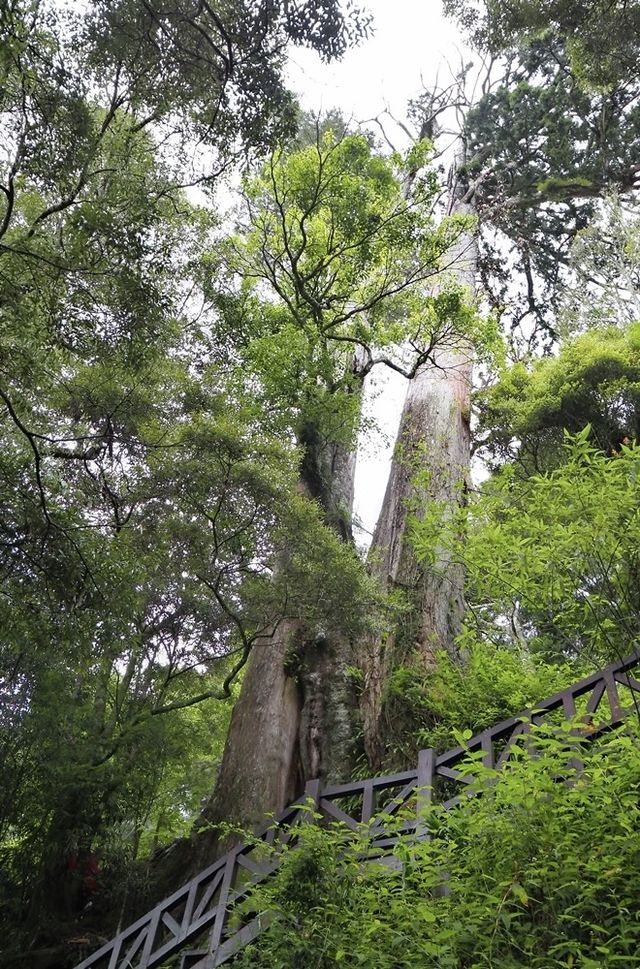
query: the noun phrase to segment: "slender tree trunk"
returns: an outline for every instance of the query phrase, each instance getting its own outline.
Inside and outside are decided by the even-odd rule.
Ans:
[[[428,668],[433,666],[437,651],[443,649],[455,654],[455,638],[460,631],[464,604],[464,575],[461,565],[453,560],[445,547],[436,548],[432,562],[418,562],[411,543],[410,522],[432,508],[450,518],[465,499],[470,460],[470,399],[472,379],[472,348],[466,344],[444,347],[418,373],[409,385],[382,510],[375,530],[369,558],[370,569],[387,591],[398,590],[406,597],[406,607],[395,627],[369,638],[363,649],[364,688],[361,703],[366,753],[373,769],[380,769],[385,757],[384,697],[392,668],[417,658]],[[474,292],[477,254],[475,234],[464,234],[451,254],[452,270],[461,284]],[[450,213],[473,214],[472,204],[462,199],[463,188],[454,177]]]

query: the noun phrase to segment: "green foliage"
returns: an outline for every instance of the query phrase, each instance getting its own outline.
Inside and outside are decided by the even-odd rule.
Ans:
[[[241,967],[332,969],[341,965],[372,965],[394,969],[460,969],[463,965],[496,969],[590,969],[640,965],[637,873],[640,856],[638,789],[640,758],[637,731],[617,735],[590,752],[580,773],[575,767],[575,744],[568,733],[539,730],[535,734],[536,756],[521,750],[499,775],[472,759],[466,771],[477,777],[471,788],[481,796],[468,799],[449,813],[435,807],[424,817],[432,838],[416,844],[402,836],[394,852],[400,868],[362,862],[369,852],[366,829],[351,839],[340,829],[324,831],[309,826],[302,833],[302,842],[284,855],[282,871],[250,897],[247,909],[273,921],[257,943],[238,956]]]
[[[576,668],[566,664],[551,665],[523,651],[479,640],[474,629],[467,629],[459,641],[464,660],[454,660],[445,652],[439,653],[435,667],[427,670],[417,660],[410,665],[395,668],[390,676],[385,704],[385,735],[388,739],[389,766],[401,767],[414,761],[419,749],[432,747],[441,752],[456,746],[461,731],[467,731],[471,735],[532,707],[536,702],[556,692],[576,674]]]
[[[175,119],[190,128],[196,139],[222,150],[224,166],[230,149],[264,150],[285,135],[294,133],[296,121],[295,102],[283,79],[284,51],[288,42],[310,47],[325,60],[333,60],[369,34],[370,16],[352,4],[345,12],[336,1],[298,0],[292,3],[239,0],[233,3],[204,4],[188,0],[116,0],[98,0],[79,29],[81,42],[88,45],[90,69],[100,77],[120,70],[129,85],[128,97],[138,113],[173,125]],[[205,178],[218,167],[209,160]]]
[[[294,442],[228,364],[240,335],[220,322],[225,306],[212,296],[204,253],[220,234],[216,213],[188,201],[185,184],[213,185],[213,173],[231,164],[240,148],[259,150],[292,122],[291,99],[282,86],[282,46],[292,34],[333,57],[364,23],[357,13],[342,18],[335,5],[225,5],[224,23],[201,4],[140,4],[131,0],[69,14],[57,3],[11,3],[0,10],[0,99],[4,139],[0,151],[0,501],[1,624],[0,847],[10,861],[0,900],[19,949],[60,939],[60,923],[77,917],[87,900],[69,896],[70,858],[98,853],[103,873],[103,902],[123,885],[126,866],[185,829],[214,779],[238,675],[258,634],[284,617],[304,615],[320,627],[356,629],[366,596],[360,563],[325,525],[318,506],[296,494],[300,457]],[[227,33],[230,44],[223,56],[216,42]],[[236,68],[225,76],[225,56],[235,59]],[[297,542],[299,550],[287,563],[285,552]]]
[[[541,472],[565,461],[564,432],[577,433],[589,423],[592,442],[606,454],[616,453],[622,443],[640,439],[640,358],[637,323],[624,328],[600,326],[564,343],[557,356],[538,359],[530,366],[518,363],[505,370],[496,384],[476,396],[479,420],[477,449],[497,463],[513,462],[526,473]]]
[[[140,870],[130,866],[188,829],[214,779],[242,666],[255,640],[286,619],[302,620],[309,635],[359,639],[376,599],[349,542],[349,503],[334,471],[362,428],[361,383],[375,366],[412,374],[438,352],[472,344],[484,360],[499,352],[496,319],[480,320],[453,282],[432,286],[445,254],[474,224],[464,217],[435,221],[438,187],[426,141],[404,158],[377,154],[372,139],[320,123],[303,129],[295,149],[281,147],[299,119],[282,75],[286,42],[305,43],[330,59],[368,32],[368,16],[332,2],[202,4],[191,0],[100,0],[86,13],[19,0],[0,12],[0,104],[6,135],[0,150],[0,501],[1,624],[0,841],[2,923],[15,929],[15,951],[60,938],[60,924],[77,917],[87,900],[69,892],[71,858],[99,855],[105,908]],[[558,660],[611,657],[630,650],[638,638],[638,451],[624,439],[638,436],[638,326],[589,332],[531,369],[516,365],[480,400],[486,446],[498,460],[519,460],[526,476],[506,466],[453,522],[435,505],[410,526],[424,568],[437,569],[434,543],[448,543],[469,575],[467,626],[461,641],[466,668],[440,656],[436,669],[398,668],[388,684],[387,711],[397,730],[390,755],[404,766],[417,745],[449,746],[461,730],[477,730],[530,704],[569,677]],[[569,790],[552,779],[568,769],[562,746],[549,739],[538,762],[527,759],[476,801],[445,819],[434,813],[431,843],[401,847],[403,875],[363,868],[341,837],[309,831],[303,851],[287,858],[283,876],[259,903],[278,916],[265,948],[242,957],[246,964],[326,966],[347,962],[400,966],[610,965],[636,951],[619,871],[636,864],[636,842],[597,814],[609,785],[635,825],[629,771],[617,789],[606,764],[638,764],[619,740]],[[469,118],[470,178],[491,165],[477,192],[485,213],[506,199],[502,229],[525,250],[527,276],[558,282],[557,255],[591,216],[593,199],[612,181],[628,189],[637,159],[638,110],[633,89],[586,90],[577,67],[589,54],[544,33],[525,49],[506,86],[492,90]],[[257,173],[246,176],[236,232],[223,239],[215,213],[194,203],[185,187],[210,188],[239,155],[255,154],[281,144]],[[569,831],[586,844],[587,818],[603,837],[592,859],[571,858]],[[560,433],[590,422],[566,450]],[[630,231],[622,246],[633,265],[635,237]],[[579,895],[564,872],[587,886]],[[453,892],[440,891],[445,870]]]
[[[553,22],[558,9],[582,7],[598,38],[598,62],[600,58],[600,32],[621,10],[621,4],[519,3],[505,6],[489,0],[489,32],[532,10],[544,29],[514,35],[506,50],[500,46],[502,72],[467,113],[465,124],[468,161],[466,175],[475,189],[474,200],[482,221],[492,229],[480,233],[480,270],[492,306],[503,312],[516,340],[533,342],[555,336],[555,316],[566,274],[567,253],[573,239],[593,221],[599,208],[596,201],[614,189],[627,194],[634,189],[640,122],[638,103],[637,38],[632,32],[627,38],[634,62],[633,70],[616,74],[608,84],[595,87],[583,84],[585,67],[576,60],[576,34]],[[477,4],[450,2],[450,12],[465,11],[466,26],[471,28]],[[596,77],[589,66],[589,79]]]
[[[636,76],[638,72],[638,36],[640,29],[640,6],[635,2],[600,0],[588,3],[572,0],[521,0],[505,5],[497,0],[485,0],[479,7],[464,0],[446,0],[445,9],[448,14],[459,18],[466,30],[471,32],[476,42],[496,53],[503,51],[524,40],[529,41],[554,31],[566,38],[572,69],[584,85],[607,88]]]
[[[420,152],[421,168],[410,201],[405,198],[401,180],[416,158],[381,157],[364,135],[340,133],[317,124],[315,142],[294,150],[277,152],[257,178],[244,181],[244,204],[240,213],[242,232],[229,242],[227,260],[228,290],[222,298],[228,322],[249,337],[244,348],[239,341],[243,379],[253,379],[254,392],[262,393],[275,415],[288,421],[288,430],[309,447],[309,434],[344,445],[352,445],[360,418],[360,392],[363,378],[376,366],[388,366],[409,374],[437,348],[477,337],[480,351],[495,338],[495,330],[479,322],[455,286],[447,286],[436,296],[429,294],[428,283],[439,272],[441,259],[468,225],[468,220],[458,217],[436,223],[431,214],[437,189],[436,173],[428,167],[428,146]]]
[[[566,442],[567,462],[550,472],[523,478],[507,466],[484,486],[483,491],[467,510],[464,544],[457,535],[439,536],[466,565],[468,580],[466,621],[471,634],[492,643],[540,653],[552,659],[581,657],[582,661],[597,663],[626,655],[637,647],[639,614],[638,551],[640,544],[640,513],[638,485],[640,454],[637,446],[623,444],[615,457],[604,455],[589,443],[590,427]],[[427,554],[434,535],[422,534]]]
[[[570,252],[570,276],[563,289],[560,306],[560,328],[564,336],[600,326],[629,326],[640,318],[640,221],[634,211],[614,193],[606,198],[592,223],[577,235]]]

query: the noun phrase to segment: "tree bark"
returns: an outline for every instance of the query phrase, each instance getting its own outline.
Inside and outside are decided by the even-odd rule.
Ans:
[[[418,562],[410,538],[410,521],[436,502],[444,518],[450,518],[465,500],[470,464],[470,403],[473,355],[471,345],[460,343],[439,349],[431,361],[423,366],[409,385],[382,510],[373,536],[368,565],[385,591],[399,590],[406,599],[406,609],[392,629],[371,636],[362,648],[364,684],[361,702],[365,750],[372,768],[378,771],[385,761],[386,729],[384,721],[385,693],[392,669],[416,658],[429,669],[433,666],[438,649],[455,655],[455,639],[460,631],[464,605],[464,574],[461,566],[444,546],[436,548],[432,563]],[[451,270],[459,283],[473,293],[475,286],[477,247],[475,233],[463,234],[450,255]],[[474,214],[473,205],[464,196],[465,186],[454,177],[449,209],[451,214]]]
[[[326,781],[348,780],[353,760],[354,718],[359,714],[346,669],[353,664],[352,644],[344,637],[326,637],[322,632],[311,634],[302,620],[286,620],[279,625],[273,636],[257,641],[251,652],[238,699],[235,706],[214,791],[195,828],[203,833],[198,837],[198,866],[220,853],[230,843],[203,831],[227,821],[246,828],[257,825],[266,815],[281,812],[288,803],[303,792],[306,780],[320,778]],[[352,518],[356,450],[325,441],[316,425],[308,424],[300,429],[299,440],[303,450],[300,490],[321,505],[326,523],[345,541],[352,541]],[[358,357],[353,361],[354,392],[360,394],[362,381],[358,376]]]
[[[352,752],[356,718],[360,715],[346,670],[355,663],[351,643],[345,638],[312,637],[301,619],[285,619],[270,636],[256,640],[249,657],[227,735],[220,769],[212,793],[188,838],[178,839],[151,860],[149,890],[133,900],[128,915],[134,918],[156,900],[221,855],[240,839],[237,830],[251,830],[303,793],[306,781],[317,777],[331,781],[348,780],[353,763]],[[317,438],[315,454],[308,440],[301,476],[300,489],[321,502],[327,520],[344,536],[350,537],[355,453],[337,445],[320,446]],[[225,824],[231,826],[229,833],[224,833]]]
[[[258,824],[268,812],[279,812],[296,795],[300,786],[299,751],[299,732],[301,701],[300,685],[293,674],[291,658],[302,633],[301,624],[291,619],[281,623],[272,637],[257,640],[253,647],[246,669],[239,697],[234,707],[222,761],[215,788],[197,824],[197,830],[203,831],[207,826],[227,822],[248,827]],[[198,854],[205,854],[218,839],[218,833],[214,830],[211,837],[202,837]]]

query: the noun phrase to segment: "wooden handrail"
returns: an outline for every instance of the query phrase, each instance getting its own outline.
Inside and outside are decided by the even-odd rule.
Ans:
[[[630,672],[640,665],[640,652],[614,663],[523,712],[478,733],[465,744],[439,755],[431,749],[420,751],[416,769],[332,786],[310,781],[303,797],[286,808],[275,820],[258,831],[250,842],[240,843],[79,964],[75,969],[154,969],[196,942],[201,946],[188,963],[189,969],[212,969],[223,964],[267,927],[257,916],[240,928],[228,929],[229,917],[235,905],[249,894],[253,887],[272,875],[281,864],[278,848],[295,842],[299,826],[316,817],[336,821],[356,831],[365,823],[381,853],[390,853],[397,838],[397,823],[391,832],[386,826],[403,808],[414,807],[415,822],[403,826],[421,836],[420,815],[428,800],[438,800],[447,809],[460,801],[460,793],[452,793],[452,789],[464,790],[470,779],[459,769],[470,753],[482,752],[485,766],[500,769],[509,758],[512,747],[551,712],[560,711],[566,720],[576,717],[576,700],[588,697],[582,718],[586,729],[582,739],[587,742],[620,725],[630,711],[624,709],[619,696],[619,685],[640,695],[640,683]],[[595,719],[606,708],[605,719]]]

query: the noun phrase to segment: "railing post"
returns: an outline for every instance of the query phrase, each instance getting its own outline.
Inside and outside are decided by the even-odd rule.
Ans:
[[[316,778],[306,782],[304,795],[306,804],[305,810],[301,816],[301,821],[308,823],[316,823],[316,818],[315,816],[318,811],[322,787],[320,779]]]
[[[419,838],[428,838],[428,826],[425,822],[424,816],[431,804],[433,793],[435,754],[434,748],[421,749],[418,754],[417,777],[416,788],[417,786],[416,809],[417,816],[416,823],[416,833]]]
[[[227,909],[236,873],[237,859],[237,852],[232,851],[228,856],[219,890],[214,921],[209,936],[208,956],[211,961],[215,956],[221,944],[228,913]]]

